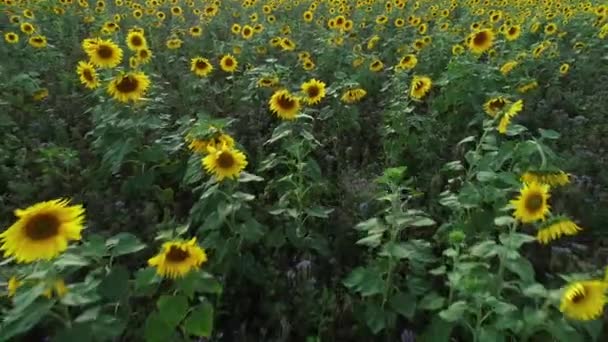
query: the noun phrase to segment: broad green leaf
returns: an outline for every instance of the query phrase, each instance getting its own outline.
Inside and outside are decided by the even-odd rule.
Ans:
[[[173,296],[167,295],[162,295],[157,302],[157,307],[159,311],[159,315],[162,320],[170,327],[175,327],[182,321],[186,314],[188,309],[188,301],[185,296],[177,295]]]
[[[382,233],[378,233],[376,234],[372,234],[368,236],[357,241],[356,244],[361,245],[363,245],[371,247],[377,247],[381,242],[383,234]]]
[[[193,311],[189,314],[184,323],[184,328],[188,334],[193,335],[199,337],[210,337],[212,332],[213,326],[213,318],[214,312],[213,307],[208,301],[204,301],[196,307],[195,307]]]
[[[110,271],[110,272],[101,282],[98,289],[99,293],[105,298],[110,300],[117,301],[121,299],[129,296],[129,273],[125,266],[114,266]]]
[[[170,341],[172,336],[174,332],[174,327],[171,326],[164,321],[161,316],[158,312],[152,312],[146,320],[145,324],[144,337],[147,342],[165,342]]]
[[[505,233],[501,234],[499,238],[501,243],[506,246],[516,250],[520,248],[524,243],[528,243],[536,241],[536,238],[530,235],[519,233],[514,232],[509,234]]]
[[[450,342],[451,333],[454,327],[454,323],[447,322],[437,316],[434,316],[431,321],[431,322],[424,330],[423,334],[416,337],[416,342]]]
[[[112,255],[116,257],[117,256],[134,253],[143,249],[147,246],[142,243],[134,234],[122,232],[110,238],[106,241],[106,245],[110,250]]]
[[[365,318],[367,326],[369,327],[373,334],[377,334],[384,329],[386,325],[386,321],[385,312],[378,306],[373,303],[369,303],[366,307],[365,314]]]
[[[41,319],[47,315],[55,303],[54,301],[46,300],[40,300],[36,301],[27,306],[25,310],[28,313],[24,315],[24,311],[15,312],[15,308],[7,312],[4,316],[2,323],[0,327],[1,331],[0,338],[1,341],[9,341],[13,337],[31,330]]]
[[[344,285],[354,291],[359,292],[363,296],[369,296],[382,293],[384,290],[384,282],[379,272],[373,269],[358,267],[350,273],[348,277],[343,281]]]
[[[81,323],[94,321],[97,319],[102,308],[101,306],[95,306],[86,310],[78,316],[76,317],[74,321],[77,322]]]
[[[69,253],[64,253],[53,262],[55,266],[61,267],[78,266],[85,266],[89,265],[90,261],[87,259],[81,256]]]
[[[411,319],[413,318],[415,313],[416,307],[416,297],[411,294],[400,292],[398,292],[390,298],[389,304],[390,304],[392,309],[406,318]]]
[[[513,259],[505,258],[504,263],[505,267],[512,272],[518,275],[524,283],[535,283],[534,274],[534,270],[532,265],[528,259],[521,257],[517,257],[519,258]]]
[[[477,244],[472,247],[471,247],[469,251],[471,255],[483,258],[489,258],[494,256],[497,255],[497,247],[496,249],[497,244],[493,241],[491,240],[487,240]]]
[[[156,270],[157,269],[150,267],[140,269],[136,272],[135,279],[135,290],[139,291],[160,283],[162,279],[161,277],[157,275]]]
[[[509,216],[501,216],[494,219],[494,224],[497,226],[508,226],[514,223],[515,223],[515,219],[513,217]]]
[[[458,301],[453,303],[446,309],[439,312],[439,316],[443,319],[448,322],[455,322],[461,320],[466,310],[468,305],[465,301]]]
[[[435,311],[443,307],[446,300],[446,299],[435,292],[431,292],[427,294],[418,302],[418,308],[425,310]]]
[[[244,171],[240,174],[238,181],[239,182],[243,183],[254,182],[260,182],[264,180],[265,179],[261,177]]]

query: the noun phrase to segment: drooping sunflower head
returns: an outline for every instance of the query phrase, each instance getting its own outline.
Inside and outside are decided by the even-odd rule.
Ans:
[[[90,58],[91,63],[100,68],[112,68],[118,65],[122,61],[123,53],[122,49],[116,44],[110,40],[97,39],[96,41],[87,41],[83,42],[83,47]]]
[[[45,36],[39,35],[33,35],[29,38],[28,42],[32,47],[37,48],[43,48],[47,46],[47,40]]]
[[[483,106],[484,110],[489,116],[494,117],[505,108],[505,107],[510,101],[501,96],[493,98],[492,98],[485,102]]]
[[[209,154],[203,158],[202,163],[206,171],[214,176],[218,181],[222,181],[227,178],[230,179],[236,179],[247,165],[247,161],[245,155],[239,150],[225,146],[219,146],[218,148],[210,147],[208,148]]]
[[[548,185],[552,187],[558,186],[562,186],[570,183],[570,178],[568,174],[562,171],[525,171],[521,177],[521,180],[526,183],[530,183],[534,182]]]
[[[326,86],[324,82],[315,79],[311,79],[301,85],[301,89],[304,94],[305,95],[303,99],[307,104],[312,105],[319,103],[326,95],[325,85]]]
[[[596,319],[602,315],[604,306],[607,302],[605,293],[608,288],[608,282],[597,280],[589,280],[571,283],[567,286],[562,295],[560,306],[560,311],[566,316],[571,319],[584,321]]]
[[[160,252],[155,256],[148,260],[148,265],[155,267],[158,275],[167,278],[179,278],[183,277],[193,270],[199,269],[201,265],[207,261],[207,256],[205,252],[196,242],[196,237],[188,241],[177,240],[167,242],[163,244]]]
[[[492,47],[494,39],[494,32],[490,29],[483,29],[478,31],[471,34],[468,38],[468,46],[471,51],[476,54],[480,54],[488,50]]]
[[[192,59],[191,60],[191,71],[196,75],[200,77],[204,77],[208,75],[212,72],[213,68],[211,64],[208,59],[200,57],[196,57]]]
[[[406,70],[410,70],[414,68],[417,64],[418,61],[416,56],[413,54],[409,54],[404,56],[400,59],[398,66],[399,69]]]
[[[275,92],[271,97],[269,101],[269,106],[271,111],[275,113],[280,119],[285,120],[292,120],[296,119],[296,117],[300,110],[300,100],[296,97],[292,95],[287,89],[282,89]]]
[[[120,102],[130,102],[128,101],[137,102],[142,98],[150,86],[150,79],[142,72],[131,72],[127,73],[122,73],[116,76],[108,85],[108,93],[116,100]]]
[[[430,90],[432,86],[432,82],[430,78],[426,76],[419,76],[417,75],[413,77],[410,88],[410,96],[415,99],[418,100],[422,99]]]
[[[292,51],[294,50],[296,46],[294,42],[289,39],[289,38],[286,37],[282,39],[280,43],[281,48],[285,51]]]
[[[279,84],[279,78],[275,76],[273,77],[267,76],[269,77],[264,77],[260,78],[257,82],[257,86],[260,87],[264,87],[268,88],[273,87]]]
[[[66,249],[70,240],[81,240],[81,231],[84,227],[84,208],[80,205],[69,206],[69,200],[57,199],[38,203],[23,210],[17,209],[14,214],[19,218],[16,222],[0,235],[0,250],[4,251],[4,257],[13,257],[19,262],[28,263],[39,260],[49,260],[57,256]]]
[[[534,182],[532,183],[524,183],[523,187],[520,190],[520,194],[516,199],[509,201],[515,209],[513,216],[517,219],[524,223],[529,223],[541,220],[545,220],[545,217],[549,214],[550,208],[548,201],[550,196],[549,192],[550,188],[549,185]]]
[[[506,134],[507,131],[512,119],[520,113],[523,109],[523,100],[520,99],[514,103],[509,106],[504,113],[501,118],[497,130],[502,134]]]
[[[341,101],[345,103],[350,104],[356,103],[360,101],[365,97],[367,93],[365,89],[359,88],[355,88],[353,89],[349,89],[347,90],[342,94]]]
[[[148,47],[147,46],[147,42],[143,34],[138,32],[133,31],[128,33],[126,40],[127,44],[129,48],[130,49],[134,51]]]
[[[220,68],[224,71],[230,73],[232,73],[236,71],[238,66],[238,62],[235,57],[229,54],[223,56],[220,60]]]
[[[174,37],[172,38],[171,38],[166,41],[166,45],[168,49],[173,50],[179,49],[182,46],[183,42],[180,38]]]
[[[576,223],[565,217],[558,217],[548,221],[540,227],[537,233],[536,238],[539,243],[543,244],[547,244],[554,240],[556,240],[565,235],[572,236],[577,234],[583,229],[576,224]]]
[[[85,61],[79,61],[77,68],[77,73],[79,76],[80,81],[86,88],[93,89],[99,87],[100,83],[98,78],[96,69],[92,63]]]
[[[520,62],[514,61],[508,61],[501,66],[500,70],[501,74],[505,76],[509,74],[519,63]]]

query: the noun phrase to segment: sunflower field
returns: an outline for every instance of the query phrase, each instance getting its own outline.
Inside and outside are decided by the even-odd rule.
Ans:
[[[0,341],[221,341],[580,342],[608,340],[608,227],[608,3],[604,0],[0,0]]]

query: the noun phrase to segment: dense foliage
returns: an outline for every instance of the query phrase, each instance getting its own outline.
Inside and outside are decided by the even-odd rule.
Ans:
[[[0,341],[302,341],[601,341],[607,339],[604,314],[608,277],[604,275],[608,187],[606,164],[608,121],[608,5],[596,0],[98,0],[1,0],[0,5],[0,221],[0,263]]]

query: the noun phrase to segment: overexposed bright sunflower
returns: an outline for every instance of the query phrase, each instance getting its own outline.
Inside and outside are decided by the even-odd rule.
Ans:
[[[239,150],[225,146],[219,146],[218,148],[210,147],[207,148],[209,152],[208,155],[203,158],[202,163],[206,171],[211,174],[219,181],[221,181],[227,178],[234,179],[238,177],[247,164],[246,156]]]
[[[310,105],[313,105],[318,103],[325,97],[326,93],[325,87],[326,87],[325,83],[321,81],[315,79],[311,79],[301,85],[301,89],[305,96],[303,99],[304,102]]]
[[[608,283],[600,280],[588,280],[586,281],[579,281],[569,284],[564,291],[561,300],[560,307],[560,311],[567,317],[574,320],[581,320],[585,321],[597,319],[602,315],[604,307],[607,301],[605,292],[608,288]]]
[[[524,223],[529,223],[544,219],[549,214],[550,208],[548,201],[550,196],[549,192],[550,188],[547,184],[534,183],[524,183],[523,187],[520,190],[519,196],[515,199],[510,201],[515,210],[513,214],[514,217]]]
[[[207,261],[207,256],[204,249],[199,246],[196,242],[196,238],[192,238],[191,240],[187,241],[178,240],[166,242],[162,245],[161,250],[157,255],[148,260],[148,265],[155,267],[158,275],[167,278],[179,278],[183,277],[193,270],[199,269],[201,265]]]
[[[299,112],[301,107],[300,101],[296,96],[292,95],[287,89],[282,89],[275,92],[271,97],[269,101],[269,106],[271,111],[275,113],[280,119],[287,120],[294,120]]]
[[[51,201],[41,202],[22,210],[20,209],[15,210],[15,214],[18,218],[17,222],[12,225],[0,235],[0,250],[4,251],[4,257],[13,257],[19,262],[29,263],[39,260],[49,260],[57,256],[66,249],[70,240],[81,240],[81,231],[84,227],[84,208],[80,205],[69,205],[69,201],[64,199],[57,199]]]
[[[135,102],[140,100],[144,95],[148,89],[151,83],[148,77],[142,72],[131,72],[127,73],[122,73],[116,76],[108,85],[108,93],[115,99],[120,102],[128,102],[130,101]]]

